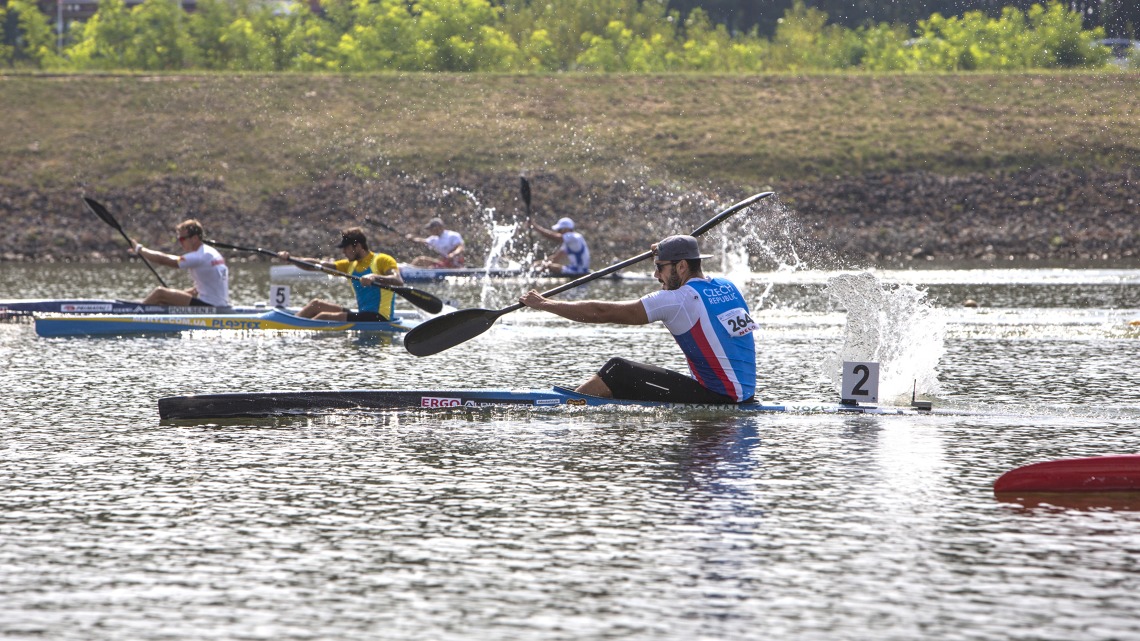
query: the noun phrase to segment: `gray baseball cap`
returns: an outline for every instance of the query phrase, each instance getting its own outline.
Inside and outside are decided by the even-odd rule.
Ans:
[[[656,261],[669,262],[683,260],[690,260],[711,258],[711,255],[704,255],[700,254],[696,237],[688,235],[673,235],[662,240],[657,244]]]

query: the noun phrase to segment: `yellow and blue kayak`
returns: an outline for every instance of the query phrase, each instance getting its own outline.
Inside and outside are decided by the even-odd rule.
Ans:
[[[49,315],[35,318],[35,331],[41,337],[95,336],[174,333],[193,330],[286,331],[292,330],[334,332],[339,331],[356,331],[398,333],[407,332],[422,322],[415,318],[398,316],[389,321],[379,322],[349,322],[327,321],[303,318],[279,308],[259,313],[245,314],[112,314],[80,315]]]

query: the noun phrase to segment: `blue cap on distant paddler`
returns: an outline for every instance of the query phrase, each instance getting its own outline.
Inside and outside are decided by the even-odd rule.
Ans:
[[[572,219],[567,217],[563,217],[556,222],[552,227],[555,232],[571,231],[574,229],[574,223]]]
[[[694,260],[711,258],[711,255],[702,255],[699,250],[697,239],[689,235],[673,235],[662,240],[657,244],[656,253],[656,260],[663,262],[670,262],[682,260]]]

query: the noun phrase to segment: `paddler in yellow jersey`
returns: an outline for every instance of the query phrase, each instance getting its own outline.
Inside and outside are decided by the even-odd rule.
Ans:
[[[357,311],[320,299],[313,299],[297,313],[301,317],[344,322],[366,322],[385,321],[392,318],[395,305],[393,292],[383,286],[400,286],[404,284],[395,259],[386,254],[369,251],[366,236],[359,226],[342,230],[342,238],[337,247],[343,250],[345,258],[334,262],[310,258],[296,259],[306,262],[313,263],[361,278],[352,282],[357,302]],[[287,263],[290,258],[289,253],[282,251],[277,255]],[[298,265],[303,269],[313,271],[313,269]]]

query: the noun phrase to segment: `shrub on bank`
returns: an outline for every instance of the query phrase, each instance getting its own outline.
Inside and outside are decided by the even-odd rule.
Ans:
[[[732,34],[722,25],[713,25],[703,11],[695,8],[684,20],[663,3],[632,0],[553,0],[541,3],[509,2],[503,7],[486,0],[380,0],[374,1],[324,0],[320,16],[311,11],[307,2],[272,3],[199,0],[196,12],[185,16],[171,0],[147,0],[129,10],[122,0],[102,0],[95,15],[85,23],[72,23],[59,50],[48,19],[31,0],[12,0],[0,12],[0,23],[17,36],[0,47],[0,64],[57,71],[118,70],[153,71],[214,70],[234,71],[421,72],[545,72],[574,70],[598,72],[801,72],[843,70],[923,72],[1107,67],[1110,56],[1102,28],[1083,30],[1081,14],[1054,0],[1024,12],[1010,6],[996,19],[975,11],[948,18],[936,13],[915,26],[877,24],[852,30],[829,22],[827,14],[797,1],[782,17],[771,41],[752,31]]]

